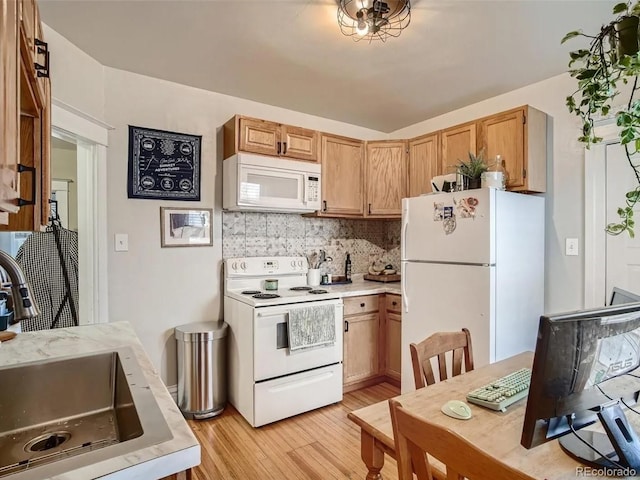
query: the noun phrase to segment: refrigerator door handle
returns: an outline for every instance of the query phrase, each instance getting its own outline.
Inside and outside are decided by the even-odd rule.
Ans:
[[[402,218],[403,226],[402,224],[401,243],[401,259],[406,259],[406,240],[407,230],[409,222],[408,215],[408,205],[406,201],[405,201]]]
[[[401,266],[401,285],[402,301],[403,305],[404,313],[408,313],[409,304],[409,300],[407,295],[405,285],[406,287],[406,263],[402,261]]]

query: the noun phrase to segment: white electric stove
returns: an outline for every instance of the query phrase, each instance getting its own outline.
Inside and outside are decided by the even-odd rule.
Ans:
[[[307,260],[303,257],[249,257],[247,258],[233,258],[225,261],[225,295],[252,306],[259,307],[316,301],[339,298],[335,293],[331,293],[321,286],[311,287],[307,286]],[[278,290],[267,290],[267,280],[278,280]]]
[[[231,329],[228,340],[229,356],[229,400],[252,426],[257,427],[342,400],[343,312],[342,299],[321,287],[306,286],[307,260],[303,257],[250,257],[227,259],[224,263],[225,280],[224,317]],[[335,325],[335,342],[329,345],[306,349],[295,353],[289,352],[287,323],[291,310],[330,305]],[[269,280],[277,280],[278,289],[268,290]]]

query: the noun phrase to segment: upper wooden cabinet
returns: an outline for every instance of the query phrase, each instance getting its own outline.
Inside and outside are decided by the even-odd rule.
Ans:
[[[51,187],[47,184],[49,167],[50,107],[51,96],[49,74],[49,57],[47,44],[44,42],[38,9],[35,0],[0,0],[0,99],[0,116],[3,121],[0,126],[0,210],[10,213],[5,230],[37,230],[48,220],[48,196]]]
[[[442,175],[456,172],[456,165],[461,161],[468,161],[470,152],[475,155],[477,152],[477,140],[476,123],[473,122],[445,129],[441,133],[441,160],[439,170]]]
[[[237,115],[226,123],[223,128],[224,142],[224,159],[240,151],[266,155],[288,157],[293,159],[317,162],[319,158],[319,135],[318,131],[261,120]]]
[[[402,212],[402,198],[406,197],[407,187],[407,141],[373,141],[367,143],[366,168],[366,215],[370,217],[382,216],[380,217],[399,216]]]
[[[431,183],[431,179],[439,174],[440,146],[440,133],[435,133],[415,138],[409,141],[408,188],[408,196],[413,197],[432,192]]]
[[[478,123],[479,131],[479,148],[483,149],[488,163],[494,162],[497,155],[501,156],[508,174],[507,190],[518,191],[546,192],[546,114],[528,106],[524,106],[481,119]]]
[[[362,216],[364,212],[364,145],[362,141],[331,135],[323,134],[321,143],[322,175],[322,210],[318,214],[322,216]]]
[[[19,161],[20,111],[20,58],[19,41],[20,37],[18,3],[14,0],[0,0],[0,123],[0,210],[15,212],[18,208],[14,201],[19,197],[19,188],[17,174],[17,166]]]

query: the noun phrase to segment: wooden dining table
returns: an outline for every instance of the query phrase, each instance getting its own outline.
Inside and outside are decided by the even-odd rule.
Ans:
[[[608,477],[604,472],[591,470],[565,453],[555,439],[532,449],[523,448],[520,443],[526,405],[525,399],[511,405],[504,413],[471,404],[472,416],[469,420],[454,419],[443,414],[439,409],[449,400],[466,400],[467,393],[519,369],[532,366],[533,352],[526,352],[474,370],[438,383],[395,397],[408,410],[456,432],[492,456],[517,469],[535,478],[543,480],[563,480],[583,477],[596,478],[639,478],[638,476]],[[396,459],[394,440],[388,403],[384,401],[353,411],[347,416],[361,428],[361,456],[368,470],[366,480],[383,480],[380,472],[384,464],[385,453]],[[446,478],[444,466],[432,459],[435,478]],[[639,415],[627,415],[630,422],[640,431]]]

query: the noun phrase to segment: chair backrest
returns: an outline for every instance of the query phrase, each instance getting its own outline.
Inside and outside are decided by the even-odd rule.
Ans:
[[[452,351],[452,377],[462,373],[462,358],[464,354],[465,372],[473,370],[473,360],[471,336],[468,329],[464,328],[458,332],[440,332],[433,334],[418,344],[410,343],[410,349],[416,389],[436,383],[430,359],[437,356],[440,381],[447,380],[446,353]]]
[[[461,480],[465,478],[472,480],[534,480],[532,477],[514,469],[482,451],[456,433],[413,414],[407,410],[396,400],[390,398],[389,403],[393,428],[399,480],[413,480],[413,472],[415,472],[418,480],[432,480],[432,473],[427,454],[437,459],[446,466],[446,480]]]

